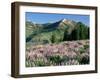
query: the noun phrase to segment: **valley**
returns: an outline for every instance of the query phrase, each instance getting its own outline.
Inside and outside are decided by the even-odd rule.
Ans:
[[[63,66],[70,65],[82,65],[89,64],[89,26],[88,26],[81,22],[77,22],[72,20],[63,19],[61,20],[50,23],[40,24],[27,21],[26,22],[26,55],[26,64],[25,62],[26,67],[32,67],[49,66],[58,66],[65,65]]]

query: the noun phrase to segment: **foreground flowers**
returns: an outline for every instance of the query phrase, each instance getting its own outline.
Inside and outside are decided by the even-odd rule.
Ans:
[[[89,64],[89,40],[81,40],[79,41],[68,41],[57,44],[50,44],[42,45],[32,46],[31,48],[27,48],[26,51],[26,67],[30,67],[41,66],[54,66],[69,65],[76,65]]]

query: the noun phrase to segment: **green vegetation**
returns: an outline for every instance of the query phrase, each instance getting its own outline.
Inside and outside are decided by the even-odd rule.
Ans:
[[[89,45],[87,43],[85,46],[84,44],[84,49],[90,48],[89,47]]]
[[[70,24],[66,22],[58,21],[58,22],[46,24],[34,24],[30,22],[26,22],[26,42],[29,43],[29,42],[37,44],[41,44],[54,43],[58,43],[64,41],[80,40],[90,39],[89,38],[89,27],[88,27],[81,22],[75,23],[77,22],[72,21],[71,23],[70,21]]]
[[[78,22],[75,27],[75,29],[70,33],[72,34],[68,34],[68,32],[69,31],[65,30],[64,35],[64,40],[67,41],[76,40],[80,40],[89,39],[89,34],[88,30],[89,28],[80,22]]]
[[[85,52],[85,49],[83,48],[81,48],[79,49],[80,53],[81,54]]]
[[[90,60],[89,62],[89,27],[84,24],[81,22],[77,22],[69,20],[64,20],[66,19],[59,21],[58,22],[42,24],[36,24],[31,22],[27,22],[26,20],[26,55],[26,64],[25,62],[26,67],[44,66],[50,66],[67,65],[72,65],[85,64],[89,64]]]

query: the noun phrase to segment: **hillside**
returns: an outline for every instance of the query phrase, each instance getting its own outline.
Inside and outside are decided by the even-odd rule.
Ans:
[[[58,43],[64,41],[80,40],[90,39],[89,38],[89,27],[84,24],[81,22],[76,22],[71,20],[63,19],[62,20],[51,23],[39,24],[26,21],[26,44],[27,46],[30,45],[44,44],[51,43]]]

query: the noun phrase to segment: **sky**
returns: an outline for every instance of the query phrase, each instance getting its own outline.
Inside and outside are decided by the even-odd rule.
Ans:
[[[61,14],[47,13],[38,13],[30,12],[26,12],[25,15],[26,21],[30,21],[34,23],[44,24],[45,23],[50,23],[58,21],[64,19],[73,20],[77,22],[81,22],[88,26],[89,26],[90,18],[90,16],[88,15],[83,15],[69,14]]]

